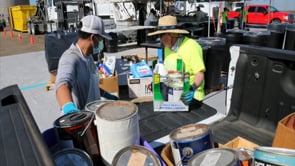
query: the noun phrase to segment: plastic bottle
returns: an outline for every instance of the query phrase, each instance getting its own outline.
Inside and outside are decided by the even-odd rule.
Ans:
[[[166,77],[168,73],[167,69],[166,68],[163,63],[162,49],[158,49],[158,60],[153,72],[156,73],[160,74],[161,77]]]
[[[183,92],[185,93],[189,92],[190,88],[190,75],[187,71],[186,73],[184,73],[183,88]]]
[[[177,59],[177,71],[182,73],[184,71],[183,68],[183,63],[182,59]]]

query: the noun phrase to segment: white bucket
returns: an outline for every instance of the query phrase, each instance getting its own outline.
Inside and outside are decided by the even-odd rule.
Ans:
[[[102,105],[97,109],[96,114],[96,120],[95,120],[97,127],[100,150],[103,161],[106,165],[111,165],[113,159],[116,154],[123,148],[134,145],[139,145],[140,138],[139,127],[138,107],[134,104],[130,102],[126,101],[114,101]]]

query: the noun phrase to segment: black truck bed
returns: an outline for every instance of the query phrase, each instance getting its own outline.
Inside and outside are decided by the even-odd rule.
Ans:
[[[254,46],[244,45],[240,45],[231,50],[239,49],[239,57],[235,67],[231,63],[229,77],[235,70],[235,75],[234,79],[229,113],[225,119],[211,125],[215,141],[219,143],[225,143],[237,136],[243,137],[261,146],[271,146],[277,125],[278,121],[289,114],[295,111],[295,51],[276,49]]]

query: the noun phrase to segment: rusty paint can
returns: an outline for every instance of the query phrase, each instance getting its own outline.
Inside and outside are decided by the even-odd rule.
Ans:
[[[112,162],[112,166],[121,166],[132,165],[151,166],[161,166],[160,160],[158,158],[154,153],[145,147],[140,145],[135,145],[133,146],[129,146],[122,149],[116,154]]]

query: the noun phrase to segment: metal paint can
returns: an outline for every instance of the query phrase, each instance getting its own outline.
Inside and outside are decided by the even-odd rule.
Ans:
[[[91,157],[94,163],[100,161],[100,157],[98,139],[97,140],[96,128],[93,122],[95,117],[94,113],[93,112],[83,111],[78,111],[80,112],[76,112],[64,115],[57,119],[54,123],[54,127],[58,133],[59,139],[64,140],[72,140],[75,148],[78,148],[83,150],[87,152]]]
[[[145,147],[143,146],[137,145],[133,145],[135,146],[129,146],[122,149],[116,154],[112,162],[112,166],[124,166],[128,165],[145,166],[161,166],[160,160],[159,159],[155,154]]]
[[[254,160],[255,166],[294,166],[295,164],[295,150],[293,149],[282,148],[272,147],[265,147],[262,146],[254,148]]]
[[[75,166],[92,166],[94,165],[93,162],[88,154],[84,151],[80,149],[75,148],[72,148],[68,149],[64,149],[60,151],[59,151],[53,155],[53,158],[55,162],[56,166],[70,166],[68,165]]]
[[[190,158],[194,155],[202,151],[213,148],[214,147],[214,143],[211,131],[208,125],[204,124],[190,124],[176,129],[170,133],[170,142],[173,156],[175,165],[186,165]]]
[[[96,114],[96,118],[95,122],[97,127],[98,138],[99,142],[100,150],[103,162],[107,165],[111,164],[114,157],[118,151],[125,147],[135,145],[139,145],[140,141],[139,124],[138,107],[134,103],[127,101],[123,101],[117,100],[119,101],[113,101],[102,105],[97,109]]]
[[[193,156],[188,162],[188,166],[240,166],[240,164],[238,154],[235,150],[226,148],[212,148],[214,149],[209,149],[199,153]]]
[[[239,149],[234,149],[237,151],[239,158],[240,163],[242,163],[239,165],[244,166],[252,166],[254,159],[253,153],[254,154],[253,150],[248,149],[244,148],[237,148]]]
[[[102,105],[106,103],[108,103],[114,100],[95,100],[97,101],[93,101],[86,104],[85,109],[86,111],[90,111],[91,112],[96,113],[96,110]]]
[[[167,86],[168,100],[170,102],[179,102],[181,96],[183,92],[183,77],[182,73],[178,72],[175,72],[168,75],[168,88]]]

